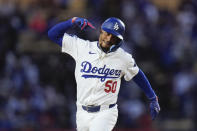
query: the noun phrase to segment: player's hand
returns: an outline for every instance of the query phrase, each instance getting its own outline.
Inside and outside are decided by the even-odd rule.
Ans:
[[[74,17],[72,19],[72,23],[75,24],[81,28],[81,30],[83,30],[89,27],[93,29],[96,29],[88,20],[84,18]]]
[[[157,97],[150,100],[150,112],[152,119],[153,121],[159,113],[160,111],[160,107],[158,102],[158,98]]]

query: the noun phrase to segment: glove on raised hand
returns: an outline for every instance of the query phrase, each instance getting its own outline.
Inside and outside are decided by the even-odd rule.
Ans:
[[[158,98],[156,97],[152,99],[150,99],[150,113],[151,115],[153,121],[159,113],[160,109],[159,103],[158,102]]]
[[[77,25],[77,26],[81,28],[81,30],[85,29],[89,27],[93,29],[96,29],[88,20],[84,18],[74,17],[72,19],[72,23]]]

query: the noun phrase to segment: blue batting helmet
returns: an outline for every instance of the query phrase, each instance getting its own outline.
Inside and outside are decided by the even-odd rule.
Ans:
[[[119,19],[114,17],[110,17],[112,18],[109,18],[103,22],[102,26],[101,24],[101,29],[107,32],[108,33],[112,34],[117,37],[121,39],[122,40],[123,40],[123,36],[125,31],[125,24]]]

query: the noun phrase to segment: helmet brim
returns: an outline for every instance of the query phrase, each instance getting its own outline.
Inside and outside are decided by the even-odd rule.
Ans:
[[[106,31],[106,32],[111,34],[117,37],[122,40],[123,40],[123,36],[116,32],[110,29],[103,27],[102,26],[102,30]]]

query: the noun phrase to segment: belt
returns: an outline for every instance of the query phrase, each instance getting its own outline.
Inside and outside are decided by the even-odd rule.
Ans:
[[[88,112],[90,113],[99,112],[101,108],[100,104],[99,106],[83,106],[82,104],[82,108]],[[111,104],[107,107],[110,108],[111,108],[115,106],[117,104]]]

